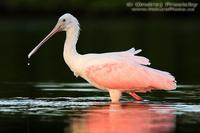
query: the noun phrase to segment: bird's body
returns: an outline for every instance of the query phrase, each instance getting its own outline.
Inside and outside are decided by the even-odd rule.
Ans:
[[[61,16],[56,26],[50,34],[29,54],[29,58],[41,45],[55,33],[59,31],[66,31],[66,37],[63,54],[65,62],[74,73],[75,76],[79,76],[85,79],[91,84],[99,89],[108,90],[110,94],[112,102],[118,102],[120,98],[122,92],[127,92],[137,100],[141,100],[141,97],[135,94],[135,92],[145,92],[153,90],[172,90],[176,88],[176,82],[174,77],[170,73],[154,69],[147,66],[151,64],[148,59],[144,57],[136,55],[138,53],[142,50],[136,50],[133,48],[129,50],[120,52],[114,52],[98,54],[88,54],[80,55],[76,50],[76,44],[78,39],[79,33],[79,24],[76,18],[69,14],[64,14],[66,15]]]

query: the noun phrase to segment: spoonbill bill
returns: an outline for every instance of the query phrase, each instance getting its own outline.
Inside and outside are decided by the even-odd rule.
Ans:
[[[162,71],[148,67],[150,64],[149,59],[145,58],[146,57],[135,55],[143,51],[140,49],[136,50],[132,48],[126,51],[105,53],[97,54],[94,53],[81,55],[76,50],[76,44],[78,40],[79,34],[80,29],[78,20],[72,15],[68,13],[66,13],[59,18],[57,23],[53,29],[29,54],[28,57],[29,58],[51,37],[56,33],[62,31],[66,31],[66,39],[64,45],[64,50],[63,52],[64,60],[76,77],[80,76],[81,77],[97,88],[108,91],[110,95],[112,102],[119,102],[121,96],[123,92],[128,94],[132,96],[136,100],[143,100],[140,96],[135,93],[137,92],[147,92],[153,90],[171,90],[176,89],[176,81],[174,77],[168,72]]]

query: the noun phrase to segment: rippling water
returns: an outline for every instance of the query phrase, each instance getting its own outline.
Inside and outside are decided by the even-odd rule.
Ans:
[[[98,90],[86,83],[56,83],[52,82],[44,83],[5,83],[1,83],[0,98],[0,132],[22,132],[26,133],[31,132],[47,132],[66,133],[70,132],[77,133],[120,133],[124,132],[131,133],[133,132],[138,133],[156,133],[187,132],[196,132],[200,131],[200,86],[198,85],[179,85],[177,89],[173,91],[156,91],[144,94],[140,92],[140,95],[146,100],[139,102],[133,101],[132,98],[125,94],[123,96],[120,104],[111,104],[108,93],[103,91]]]

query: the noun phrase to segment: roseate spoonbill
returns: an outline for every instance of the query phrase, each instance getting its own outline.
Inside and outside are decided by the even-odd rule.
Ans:
[[[88,54],[80,55],[76,50],[76,45],[79,35],[79,22],[75,17],[68,13],[66,13],[59,18],[57,23],[53,30],[49,34],[29,53],[28,58],[30,58],[40,47],[44,43],[57,32],[66,31],[67,36],[64,45],[64,53],[63,51],[64,60],[76,77],[80,76],[86,80],[92,85],[100,89],[106,90],[109,92],[112,102],[119,102],[122,92],[125,92],[129,94],[136,100],[143,100],[140,96],[135,93],[137,92],[145,92],[153,90],[171,90],[176,89],[176,82],[174,77],[170,73],[154,69],[147,66],[151,64],[148,59],[142,56],[137,56],[138,53],[141,52],[141,49],[137,50],[133,48],[129,50],[120,52],[114,52],[98,54]]]

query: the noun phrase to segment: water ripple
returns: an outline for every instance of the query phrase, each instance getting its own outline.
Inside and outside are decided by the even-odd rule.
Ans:
[[[27,96],[25,97],[20,97],[0,98],[0,114],[11,114],[34,115],[56,116],[71,115],[80,115],[76,112],[82,113],[86,110],[92,107],[105,106],[110,105],[110,99],[108,93],[103,93],[102,91],[92,87],[86,83],[63,83],[45,82],[43,83],[28,83],[24,84],[20,83],[12,83],[11,86],[15,86],[17,88],[13,89],[12,87],[7,89],[6,91],[10,89],[10,93],[19,89],[19,93],[26,92],[28,87],[32,88],[32,93],[33,91],[32,97]],[[131,97],[127,95],[123,95],[121,100],[121,104],[124,105],[131,101],[131,103],[129,106],[137,107],[136,103],[147,106],[151,106],[151,110],[161,113],[167,111],[166,108],[172,108],[175,110],[175,114],[179,115],[190,113],[198,113],[199,115],[200,110],[200,106],[198,101],[200,101],[200,89],[199,85],[178,85],[178,89],[171,91],[156,91],[152,93],[139,93],[145,100],[141,102],[134,102]]]

